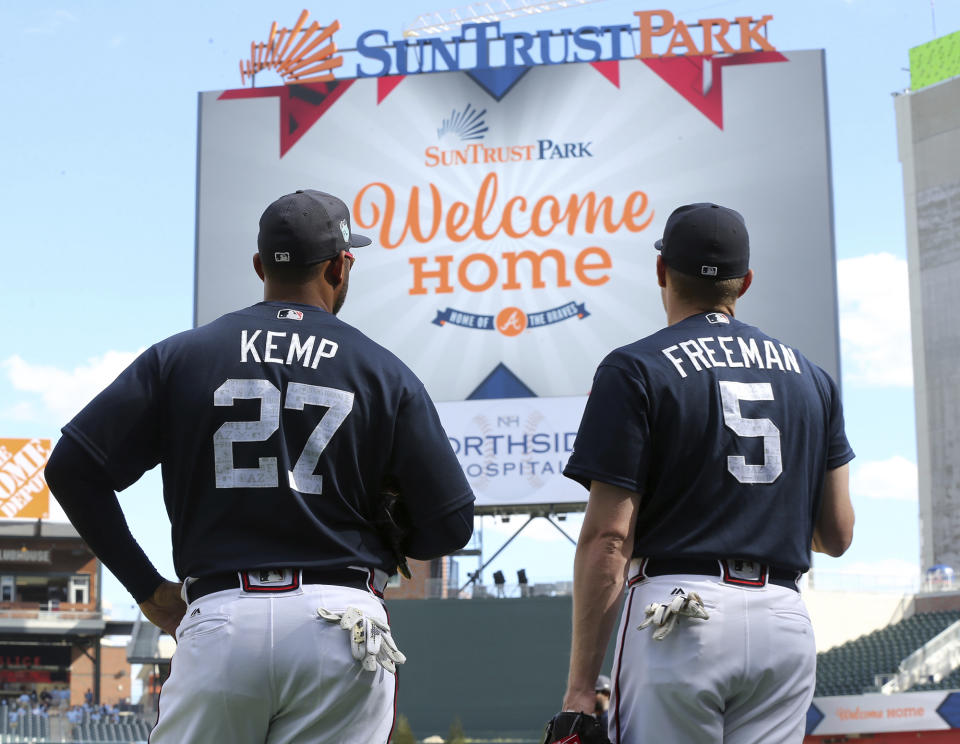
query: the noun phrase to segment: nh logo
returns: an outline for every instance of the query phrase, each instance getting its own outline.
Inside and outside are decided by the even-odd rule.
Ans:
[[[520,425],[520,421],[518,416],[497,416],[497,427],[516,427]]]

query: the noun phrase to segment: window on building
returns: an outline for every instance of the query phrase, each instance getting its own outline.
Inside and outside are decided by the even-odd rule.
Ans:
[[[68,601],[79,604],[87,604],[90,600],[90,576],[86,574],[79,574],[70,577],[70,581],[68,595],[69,599]]]
[[[45,576],[28,576],[20,575],[16,577],[16,601],[26,603],[46,604],[48,601],[48,582],[51,580]]]

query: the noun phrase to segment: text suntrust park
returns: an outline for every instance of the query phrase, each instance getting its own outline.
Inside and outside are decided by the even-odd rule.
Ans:
[[[477,143],[468,144],[462,148],[445,150],[433,145],[425,149],[425,166],[430,167],[475,164],[485,164],[506,163],[537,160],[546,160],[593,157],[591,150],[592,142],[555,142],[549,139],[539,139],[536,144],[490,147]]]

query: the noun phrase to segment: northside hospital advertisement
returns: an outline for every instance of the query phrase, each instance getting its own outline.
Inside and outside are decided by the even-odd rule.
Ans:
[[[336,39],[340,47],[354,47],[332,81],[200,93],[195,321],[198,325],[262,298],[262,285],[252,270],[259,216],[273,199],[302,187],[339,195],[350,207],[354,231],[370,236],[374,244],[357,250],[348,299],[339,316],[400,357],[425,382],[478,499],[478,507],[583,504],[587,491],[559,474],[569,455],[596,366],[609,351],[662,328],[665,318],[655,274],[655,243],[674,207],[696,201],[714,201],[742,212],[750,233],[755,284],[738,305],[738,316],[797,347],[835,376],[838,372],[837,316],[823,57],[819,51],[684,55],[668,35],[636,45],[636,18],[633,30],[559,29],[533,34],[501,34],[498,23],[465,27],[447,39],[393,40],[386,31],[369,31],[356,40]],[[526,51],[511,67],[493,61],[507,42]],[[639,60],[632,50],[643,47],[651,56]]]

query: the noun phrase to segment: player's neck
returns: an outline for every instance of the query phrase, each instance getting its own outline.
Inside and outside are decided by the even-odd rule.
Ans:
[[[285,302],[312,306],[320,308],[332,313],[333,299],[331,292],[324,292],[323,288],[312,284],[302,285],[277,285],[264,283],[264,301]]]
[[[666,303],[666,312],[668,325],[673,325],[695,315],[711,312],[720,312],[734,318],[734,305],[726,305],[706,307],[678,301]]]

